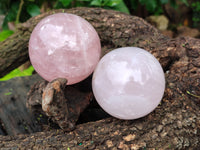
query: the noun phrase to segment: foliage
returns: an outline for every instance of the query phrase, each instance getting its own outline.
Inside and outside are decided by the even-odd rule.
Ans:
[[[5,40],[6,39],[15,32],[10,30],[5,30],[1,32],[0,33],[0,42]]]
[[[129,8],[133,10],[137,10],[138,6],[140,5],[145,6],[146,10],[151,14],[155,15],[159,15],[159,14],[163,13],[163,5],[169,3],[170,3],[171,6],[175,8],[179,7],[178,6],[176,2],[176,0],[124,0],[125,2],[126,3],[130,5],[130,7]],[[187,0],[179,0],[182,2],[188,6],[188,4]]]
[[[40,14],[40,10],[43,5],[47,4],[50,9],[54,8],[56,9],[63,8],[80,7],[84,6],[85,7],[100,7],[108,9],[112,9],[127,13],[130,13],[130,9],[135,10],[136,10],[139,5],[141,5],[145,6],[148,12],[152,14],[159,14],[163,12],[162,6],[167,3],[170,3],[173,7],[177,8],[176,0],[14,0],[16,1],[10,0],[1,0],[0,3],[0,14],[5,14],[6,16],[4,20],[3,27],[3,29],[8,29],[7,23],[10,22],[16,22],[16,23],[25,21],[29,18],[37,15]],[[187,0],[179,0],[184,3],[188,6]],[[130,3],[130,6],[126,5]]]
[[[90,4],[92,6],[107,8],[112,8],[112,9],[127,13],[129,14],[130,13],[128,9],[123,0],[92,0]]]
[[[194,27],[198,27],[200,23],[200,3],[198,0],[197,2],[193,2],[191,5],[193,11],[193,15],[192,19],[193,21],[193,25]]]
[[[63,8],[80,7],[99,7],[107,9],[112,9],[127,13],[129,13],[129,11],[125,4],[123,0],[75,0],[77,1],[69,0],[57,0],[54,6],[54,8]]]
[[[0,5],[0,14],[4,14],[5,16],[5,17],[2,28],[4,30],[8,29],[8,22],[17,22],[15,23],[23,22],[30,18],[31,17],[35,16],[39,14],[40,14],[40,8],[42,4],[43,3],[39,3],[35,0],[18,0],[14,1],[10,0],[1,0]]]
[[[34,70],[33,66],[31,66],[27,69],[22,71],[18,68],[12,71],[8,74],[2,78],[0,78],[0,81],[5,81],[15,77],[28,76],[32,75],[32,74]]]
[[[5,17],[3,25],[3,29],[8,29],[7,23],[10,22],[16,22],[16,23],[25,21],[29,18],[37,15],[40,14],[40,11],[44,4],[48,4],[49,9],[69,8],[74,7],[101,7],[107,9],[112,9],[127,13],[130,13],[130,9],[132,10],[136,10],[139,5],[142,5],[146,7],[147,11],[151,14],[159,14],[163,12],[163,8],[162,6],[167,3],[170,3],[174,8],[178,7],[176,3],[176,0],[14,0],[16,1],[10,0],[1,0],[0,3],[0,14],[5,14],[6,17]],[[187,0],[179,0],[185,3],[188,7],[188,3]]]
[[[3,25],[3,29],[8,29],[7,23],[10,22],[16,22],[16,23],[25,21],[29,18],[37,15],[40,14],[40,10],[42,6],[46,3],[48,3],[50,9],[54,8],[55,9],[63,8],[80,7],[84,6],[85,7],[100,7],[108,9],[113,9],[127,13],[129,13],[129,11],[125,4],[123,0],[18,0],[14,1],[10,0],[1,0],[0,3],[0,14],[5,14],[6,17],[5,17]]]
[[[193,2],[191,6],[192,6],[193,9],[194,7],[194,11],[198,11],[196,12],[200,11],[200,2],[196,1],[198,2]]]
[[[33,66],[31,66],[27,69],[22,71],[21,70],[17,68],[18,69],[15,69],[6,75],[4,77],[0,78],[0,81],[3,81],[8,80],[15,77],[25,76],[29,76],[33,74],[32,73],[34,70]],[[7,38],[15,32],[10,30],[9,30],[5,30],[1,32],[0,33],[0,42],[5,40]]]

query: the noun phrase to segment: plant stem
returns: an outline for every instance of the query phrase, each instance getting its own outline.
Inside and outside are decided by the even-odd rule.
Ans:
[[[20,15],[21,13],[24,2],[24,0],[21,0],[20,3],[19,7],[16,18],[15,24],[18,24],[19,22]]]
[[[187,93],[188,94],[194,97],[199,98],[200,98],[200,96],[190,93],[192,92],[186,91]]]

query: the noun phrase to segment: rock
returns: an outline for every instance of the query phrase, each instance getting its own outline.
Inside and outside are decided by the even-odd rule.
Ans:
[[[156,28],[158,28],[160,30],[165,30],[169,27],[168,26],[169,21],[167,17],[163,15],[159,15],[161,16],[149,16],[146,20],[152,24],[156,26]]]

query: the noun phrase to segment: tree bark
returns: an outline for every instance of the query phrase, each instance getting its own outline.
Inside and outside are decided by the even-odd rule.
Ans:
[[[101,39],[103,55],[113,49],[118,47],[127,46],[135,46],[143,48],[152,53],[160,62],[165,71],[166,81],[166,87],[164,96],[160,105],[150,114],[142,118],[130,121],[126,121],[112,118],[112,117],[98,121],[78,125],[74,131],[65,133],[61,130],[54,130],[47,132],[40,132],[29,135],[7,136],[0,136],[0,147],[5,148],[38,149],[101,149],[161,149],[200,149],[200,79],[199,75],[200,71],[200,40],[192,38],[186,37],[171,39],[163,35],[156,29],[142,19],[137,17],[113,11],[96,8],[74,8],[76,9],[51,11],[45,14],[32,18],[25,23],[20,25],[16,33],[11,37],[0,45],[0,72],[1,76],[28,59],[27,52],[27,47],[28,39],[33,28],[39,20],[48,15],[57,12],[67,12],[76,14],[88,20],[95,28],[99,34]]]

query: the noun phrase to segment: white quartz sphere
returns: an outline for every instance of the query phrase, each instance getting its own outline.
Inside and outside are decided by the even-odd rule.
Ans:
[[[140,48],[132,47],[125,47],[116,49],[110,52],[103,57],[98,64],[94,72],[92,82],[92,87],[94,95],[97,101],[102,108],[108,113],[116,118],[128,120],[135,119],[142,117],[148,114],[154,110],[160,102],[163,96],[165,87],[165,79],[163,70],[160,64],[154,56],[148,52]]]

